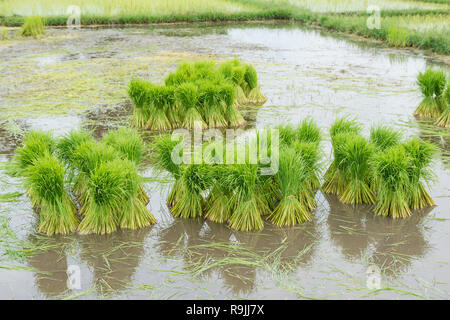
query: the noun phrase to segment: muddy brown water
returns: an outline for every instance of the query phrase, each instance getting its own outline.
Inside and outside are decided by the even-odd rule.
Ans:
[[[415,83],[417,73],[428,66],[438,66],[448,69],[447,64],[418,53],[391,49],[290,24],[251,24],[245,25],[157,26],[113,29],[93,28],[77,30],[50,29],[42,40],[13,40],[0,46],[0,66],[3,76],[0,98],[3,122],[0,131],[0,162],[8,162],[20,141],[20,132],[32,129],[52,129],[57,136],[73,128],[85,127],[94,130],[98,137],[109,128],[128,124],[132,109],[124,91],[131,76],[142,76],[158,82],[182,61],[206,58],[225,59],[237,57],[254,65],[258,72],[261,90],[269,99],[263,107],[243,110],[250,130],[283,123],[296,123],[307,116],[314,117],[324,132],[324,169],[330,161],[330,151],[327,129],[337,116],[353,115],[363,124],[366,134],[372,124],[383,123],[399,129],[407,136],[420,136],[433,142],[441,150],[433,165],[437,180],[429,189],[438,206],[417,212],[409,219],[397,220],[375,217],[369,206],[345,206],[332,196],[317,193],[318,206],[312,222],[291,228],[280,228],[267,223],[263,232],[236,232],[223,225],[201,220],[172,219],[165,203],[170,184],[147,163],[142,170],[143,175],[160,179],[144,185],[151,198],[149,208],[159,222],[154,226],[136,231],[120,231],[107,236],[73,236],[51,238],[36,234],[37,219],[25,195],[9,202],[0,202],[1,233],[0,250],[0,299],[105,298],[169,299],[224,298],[285,299],[319,298],[334,299],[363,298],[369,299],[392,298],[449,298],[450,282],[449,215],[449,133],[425,121],[419,121],[411,115],[422,98]],[[0,194],[23,192],[21,181],[7,176],[0,170]],[[68,283],[67,269],[79,271],[80,286]],[[33,107],[47,102],[59,107],[49,109]],[[70,73],[67,80],[59,74],[65,72]],[[72,84],[80,76],[85,82]],[[25,105],[23,114],[14,113]],[[151,140],[152,133],[146,132],[146,139]],[[74,85],[78,94],[70,94]]]

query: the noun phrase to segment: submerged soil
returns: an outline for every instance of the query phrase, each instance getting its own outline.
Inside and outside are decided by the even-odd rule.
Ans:
[[[158,221],[155,226],[136,231],[120,231],[107,236],[86,236],[48,237],[36,234],[37,217],[33,212],[20,180],[11,178],[0,172],[0,299],[63,298],[160,298],[165,299],[230,298],[277,299],[315,298],[448,298],[450,289],[449,212],[450,150],[449,131],[435,127],[430,121],[419,121],[411,115],[422,98],[415,83],[417,74],[428,66],[448,68],[446,64],[418,53],[390,49],[333,35],[291,24],[252,24],[247,25],[181,26],[163,26],[118,28],[49,29],[41,40],[14,39],[0,42],[0,163],[7,164],[21,140],[21,132],[32,129],[52,129],[57,136],[73,128],[86,127],[100,137],[106,129],[129,124],[132,107],[126,95],[126,87],[131,77],[144,77],[158,83],[183,60],[237,58],[255,65],[262,91],[269,99],[263,107],[243,109],[248,130],[285,123],[295,123],[308,116],[313,117],[324,131],[324,170],[330,161],[329,126],[337,116],[352,115],[363,124],[366,134],[372,124],[382,123],[399,129],[407,136],[419,136],[433,142],[440,150],[433,165],[437,180],[429,190],[438,206],[414,213],[410,219],[396,220],[373,216],[370,206],[343,205],[334,197],[318,192],[313,221],[293,228],[280,228],[267,223],[263,231],[252,233],[236,232],[223,225],[201,220],[173,219],[164,203],[172,182],[152,171],[151,162],[142,167],[142,174],[149,178],[145,188],[150,196],[149,208]],[[80,270],[81,286],[75,289],[68,282],[67,270]],[[153,133],[145,132],[146,141],[151,141]]]

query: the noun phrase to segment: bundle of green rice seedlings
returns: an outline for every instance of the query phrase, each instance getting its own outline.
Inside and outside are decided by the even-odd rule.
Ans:
[[[424,96],[424,98],[420,104],[415,111],[414,114],[418,116],[429,117],[439,117],[442,111],[441,106],[439,100],[441,96],[444,91],[446,82],[446,76],[443,71],[435,70],[429,68],[423,73],[419,73],[417,80],[417,82]]]
[[[171,135],[163,135],[155,139],[155,140],[151,147],[153,160],[155,164],[156,169],[166,171],[172,174],[175,179],[175,182],[168,197],[167,202],[168,206],[171,207],[181,199],[183,194],[185,190],[183,181],[181,179],[183,172],[183,165],[174,163],[172,159],[172,153],[175,147],[180,141],[172,141]]]
[[[102,164],[120,157],[116,150],[110,146],[103,143],[98,143],[92,139],[79,145],[75,150],[73,154],[73,162],[78,172],[73,189],[73,193],[80,198],[79,199],[80,203],[84,203],[86,192],[91,175],[94,170]]]
[[[143,107],[147,110],[146,113],[148,117],[145,127],[154,130],[167,130],[173,128],[165,112],[171,107],[174,93],[171,89],[171,87],[162,86],[158,86],[154,85],[149,91],[148,96],[148,103]]]
[[[194,72],[193,79],[198,80],[212,80],[217,79],[217,70],[216,63],[212,60],[206,60],[202,61],[198,61],[193,64],[193,68]]]
[[[241,85],[243,82],[245,75],[245,67],[241,65],[238,59],[233,59],[235,60],[226,61],[221,64],[219,68],[219,72],[224,76],[224,78],[233,83],[235,90],[235,106],[239,106],[239,104],[244,104],[248,101],[245,93]]]
[[[399,144],[401,141],[402,137],[401,133],[389,127],[381,125],[371,127],[370,132],[370,141],[377,151],[383,151],[386,149]]]
[[[302,121],[296,129],[295,131],[297,138],[296,138],[299,142],[306,143],[314,143],[318,144],[321,142],[322,136],[321,131],[316,122],[311,118],[309,118],[302,120]]]
[[[303,193],[305,185],[304,181],[308,175],[307,168],[304,164],[302,159],[296,149],[287,147],[280,152],[279,164],[279,168],[276,174],[276,180],[281,192],[281,199],[280,201],[272,213],[268,215],[268,219],[279,226],[291,226],[311,220],[311,215],[303,203],[299,201],[298,194]]]
[[[274,128],[278,130],[279,138],[279,140],[281,144],[288,146],[292,144],[296,141],[297,141],[297,137],[296,128],[289,124],[285,125],[279,125]]]
[[[433,179],[433,174],[430,167],[435,149],[433,145],[430,142],[424,141],[418,138],[414,138],[402,144],[406,152],[406,155],[410,157],[410,165],[407,170],[409,177],[410,185],[409,206],[414,210],[436,205],[435,203],[427,191],[425,185],[430,183]]]
[[[229,127],[237,127],[245,125],[246,121],[243,117],[240,111],[236,108],[235,101],[235,91],[234,87],[230,84],[224,83],[226,84],[222,84],[219,90],[220,102],[224,115],[225,119]]]
[[[187,62],[183,62],[178,66],[176,71],[175,72],[170,74],[165,80],[166,87],[167,86],[175,86],[175,87],[187,82],[192,82],[190,81],[194,80],[195,70],[193,65]]]
[[[352,133],[341,133],[336,135],[332,139],[333,154],[334,156],[333,162],[330,166],[325,174],[325,181],[321,188],[325,191],[323,192],[334,194],[340,196],[345,189],[348,181],[345,172],[344,160],[345,156],[345,144],[356,134]]]
[[[90,175],[86,189],[86,195],[79,213],[85,215],[78,228],[80,234],[88,234],[92,233],[101,234],[106,234],[111,233],[117,230],[119,216],[123,209],[124,205],[124,200],[127,196],[126,181],[122,166],[117,166],[117,161],[111,161],[102,163],[94,168]]]
[[[146,202],[142,201],[139,177],[135,163],[127,159],[123,160],[116,159],[108,164],[110,165],[119,168],[124,176],[124,197],[121,210],[118,217],[118,224],[121,228],[134,230],[140,228],[156,223],[156,220],[146,207]]]
[[[24,23],[21,28],[19,32],[20,36],[27,37],[31,36],[36,38],[39,37],[44,34],[44,28],[45,30],[44,22],[42,18],[38,16],[31,16],[26,18]]]
[[[202,116],[205,118],[206,122],[210,128],[219,127],[227,127],[227,122],[224,116],[224,109],[222,103],[222,95],[220,91],[221,87],[220,86],[208,81],[205,81],[200,85],[199,90],[199,101],[202,108]]]
[[[232,105],[228,106],[224,106],[225,112],[225,118],[228,124],[228,126],[233,127],[237,127],[242,126],[246,124],[246,121],[242,115],[233,103]]]
[[[339,195],[340,192],[343,191],[345,178],[339,170],[338,167],[339,159],[339,151],[337,150],[344,141],[345,137],[335,138],[341,134],[350,133],[356,134],[360,133],[361,129],[359,125],[355,120],[346,118],[337,118],[333,124],[330,129],[331,142],[332,144],[334,159],[330,166],[324,175],[324,182],[322,185],[322,189],[325,193],[329,193]]]
[[[133,103],[134,107],[132,121],[133,125],[139,128],[144,128],[148,120],[148,115],[146,105],[148,102],[149,96],[149,92],[154,85],[150,82],[138,79],[132,79],[129,84],[128,89],[128,94]]]
[[[208,194],[205,211],[205,218],[217,223],[223,223],[228,222],[234,209],[234,205],[232,202],[232,197],[233,191],[223,178],[223,177],[227,175],[228,169],[229,169],[227,165],[218,165],[211,168],[210,172],[212,175],[212,181],[213,185],[211,190],[209,194]]]
[[[244,231],[255,231],[264,229],[264,223],[262,217],[270,211],[266,198],[263,194],[258,165],[245,163],[247,164],[241,164],[229,165],[229,170],[223,178],[233,191],[233,194],[230,200],[233,205],[234,209],[229,220],[229,226],[233,229]]]
[[[375,203],[376,199],[375,195],[371,189],[372,185],[371,176],[372,169],[370,162],[374,154],[373,148],[369,141],[363,137],[356,134],[346,134],[347,136],[346,140],[342,146],[338,148],[342,154],[342,158],[338,166],[346,178],[345,186],[342,191],[338,194],[341,202],[351,204],[363,204],[361,203],[371,204]]]
[[[47,153],[52,154],[55,150],[55,146],[56,144],[51,133],[42,131],[31,131],[26,134],[24,138],[22,147],[17,148],[16,153],[13,159],[13,164],[11,168],[10,173],[15,176],[23,176],[27,168],[32,165],[34,161]]]
[[[74,170],[74,153],[77,147],[82,144],[86,142],[93,141],[93,138],[91,132],[82,129],[80,130],[72,130],[70,131],[59,139],[56,145],[57,154],[59,159],[66,164],[69,169]]]
[[[263,105],[267,100],[267,99],[261,92],[259,86],[258,88],[257,74],[255,69],[250,65],[246,65],[246,71],[244,77],[244,78],[248,92],[246,92],[247,98],[248,103],[251,103],[257,105]]]
[[[313,211],[317,205],[315,198],[315,194],[320,186],[319,174],[321,167],[321,160],[322,154],[318,144],[314,142],[304,142],[296,141],[292,146],[292,147],[301,159],[301,164],[304,168],[305,172],[302,177],[303,179],[297,183],[299,183],[299,191],[297,194],[300,202],[306,207],[308,211]]]
[[[188,129],[191,129],[198,125],[203,129],[208,128],[197,108],[198,96],[198,92],[197,88],[194,84],[190,83],[183,83],[175,89],[175,97],[180,109],[181,117],[182,122],[181,126]]]
[[[105,144],[110,146],[116,150],[123,159],[126,159],[131,161],[138,167],[140,163],[145,146],[143,141],[138,131],[130,128],[121,127],[120,129],[110,131],[104,136],[102,140]],[[149,202],[149,198],[145,192],[141,184],[139,184],[139,196],[142,201],[146,204]]]
[[[76,216],[76,208],[65,189],[64,190],[65,174],[63,166],[59,164],[55,157],[47,153],[34,161],[32,166],[28,167],[26,175],[26,181],[28,189],[35,199],[39,199],[40,209],[40,215],[39,232],[49,235],[60,234],[68,234],[76,230],[79,222]]]
[[[310,180],[313,190],[320,188],[319,171],[319,163],[321,159],[322,155],[320,151],[319,145],[322,139],[322,134],[320,129],[312,118],[302,120],[299,126],[295,129],[296,139],[300,148],[299,152],[304,153],[304,156],[310,165],[311,175]],[[303,151],[304,148],[306,152]]]
[[[210,187],[212,182],[209,165],[199,164],[189,164],[183,171],[181,178],[182,187],[184,190],[180,198],[170,210],[174,217],[189,218],[198,218],[203,216],[203,212],[205,201],[202,194]]]
[[[447,88],[445,92],[444,97],[445,98],[442,103],[444,105],[445,103],[445,108],[443,108],[443,111],[441,115],[437,120],[435,124],[442,127],[449,128],[450,126],[450,81],[447,85]]]
[[[243,105],[247,103],[248,101],[247,97],[243,88],[244,79],[245,73],[245,67],[241,66],[237,66],[232,68],[233,76],[232,74],[232,79],[231,79],[235,86],[235,94],[236,100],[238,105]]]
[[[165,113],[170,124],[172,128],[175,128],[179,126],[181,121],[180,120],[180,116],[178,107],[176,103],[175,94],[175,87],[173,86],[166,86],[164,92],[163,90],[164,97]]]
[[[374,161],[374,167],[377,189],[377,202],[375,206],[375,214],[383,216],[388,216],[394,218],[404,218],[410,216],[411,212],[408,202],[411,193],[408,169],[411,165],[411,161],[402,145],[398,145],[387,149],[382,153],[378,153]]]
[[[144,142],[141,137],[138,131],[130,128],[122,127],[115,130],[110,130],[103,136],[102,141],[105,144],[113,148],[119,153],[122,158],[127,159],[133,162],[137,166],[139,165],[144,151]]]

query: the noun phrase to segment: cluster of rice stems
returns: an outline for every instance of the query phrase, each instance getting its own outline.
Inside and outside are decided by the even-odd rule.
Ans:
[[[236,57],[235,59],[222,63],[219,68],[220,73],[228,80],[234,83],[236,95],[236,100],[239,105],[253,104],[254,105],[263,105],[267,99],[261,92],[258,83],[257,73],[253,66],[241,63]]]
[[[422,117],[439,118],[444,111],[447,107],[447,102],[445,99],[444,95],[446,84],[446,73],[442,70],[436,70],[429,68],[424,72],[419,73],[417,78],[417,82],[424,97],[424,98],[413,114]]]
[[[85,197],[80,212],[84,217],[79,226],[79,233],[84,234],[94,233],[101,234],[106,234],[116,231],[118,227],[128,229],[135,229],[147,226],[156,222],[156,221],[146,207],[145,203],[139,198],[139,180],[135,164],[131,160],[116,159],[114,160],[102,163],[93,170],[90,175]]]
[[[164,85],[157,85],[144,80],[132,79],[129,84],[128,91],[129,96],[135,106],[133,114],[132,123],[134,127],[156,130],[166,130],[181,127],[191,129],[198,125],[202,128],[225,127],[236,127],[245,124],[245,120],[237,108],[239,105],[249,103],[261,104],[266,101],[258,89],[256,71],[249,65],[243,65],[237,59],[225,62],[218,66],[212,61],[200,61],[193,63],[182,63],[175,72],[170,74],[165,80]]]
[[[443,101],[442,99],[442,104],[446,104],[441,115],[436,121],[436,125],[443,127],[448,128],[450,127],[450,82],[448,82],[446,91],[445,92]]]
[[[383,216],[388,216],[394,218],[404,218],[410,216],[411,212],[408,202],[408,197],[410,193],[410,182],[408,174],[409,160],[404,148],[400,145],[390,148],[379,154],[375,159],[375,176],[377,180],[378,192],[378,200],[375,207],[375,214]]]
[[[69,234],[77,229],[79,222],[76,216],[76,208],[65,189],[65,175],[64,168],[53,155],[46,153],[35,160],[31,166],[27,169],[26,178],[27,189],[32,197],[39,206],[39,232],[49,235],[60,234]]]
[[[322,190],[327,193],[338,195],[342,193],[346,186],[346,178],[343,172],[339,169],[339,165],[343,160],[339,157],[343,154],[338,151],[340,144],[345,141],[346,134],[352,134],[356,135],[360,133],[361,129],[358,123],[354,119],[342,118],[338,118],[330,128],[330,134],[334,158],[334,159],[324,176],[324,182],[322,186]]]
[[[65,234],[78,230],[82,234],[92,233],[103,234],[113,232],[118,228],[137,229],[156,222],[146,206],[149,200],[141,185],[137,170],[144,151],[144,144],[138,133],[133,129],[122,128],[108,132],[101,141],[95,141],[90,132],[82,130],[72,131],[55,141],[50,133],[35,131],[26,135],[23,146],[18,149],[13,161],[16,172],[26,178],[27,191],[35,208],[40,211],[40,222],[39,231],[49,234]],[[77,215],[82,219],[79,225],[74,202],[64,187],[71,189],[81,207]]]
[[[324,192],[337,195],[341,202],[351,204],[375,204],[375,213],[379,215],[388,216],[395,218],[409,216],[412,210],[434,205],[434,202],[424,186],[433,180],[430,168],[434,151],[433,145],[416,138],[403,142],[399,132],[383,125],[371,127],[369,140],[360,134],[360,127],[354,120],[342,119],[337,119],[331,128],[330,133],[332,140],[334,159],[325,176],[325,181],[322,187]]]
[[[402,145],[410,159],[410,164],[407,171],[408,172],[410,193],[409,198],[409,204],[412,209],[420,209],[429,206],[435,205],[435,203],[427,191],[424,184],[427,184],[433,180],[433,174],[429,167],[432,162],[433,155],[435,151],[434,146],[429,142],[421,140],[417,138],[414,138],[403,143]]]
[[[137,131],[126,127],[122,127],[114,131],[110,131],[104,136],[102,141],[113,148],[118,152],[122,159],[128,160],[134,163],[134,165],[138,167],[141,161],[145,148],[144,143],[141,137]],[[141,184],[139,184],[139,196],[144,203],[148,205],[149,199],[143,188]]]
[[[31,16],[26,18],[24,23],[19,31],[20,36],[29,37],[31,36],[36,38],[39,37],[44,34],[44,28],[45,30],[44,22],[42,18],[38,16]]]
[[[31,131],[25,135],[22,147],[17,148],[15,156],[13,158],[13,163],[10,169],[10,174],[17,176],[23,176],[28,167],[31,166],[36,159],[46,154],[47,153],[52,154],[56,148],[56,144],[51,133],[42,131]]]
[[[279,128],[282,133],[292,129],[296,132],[288,144],[283,140],[279,168],[275,176],[261,174],[262,163],[250,161],[249,151],[250,145],[245,146],[246,157],[242,163],[227,163],[226,156],[227,143],[223,145],[224,155],[223,163],[212,164],[207,160],[201,164],[178,165],[173,162],[173,154],[178,141],[172,141],[170,136],[166,135],[160,136],[154,143],[153,148],[154,162],[156,167],[161,170],[170,172],[175,177],[175,182],[167,200],[171,212],[175,217],[190,218],[197,218],[202,217],[218,223],[228,223],[231,228],[242,231],[252,231],[264,229],[264,216],[273,223],[282,226],[289,226],[311,220],[311,212],[316,207],[315,194],[320,185],[318,176],[321,153],[319,146],[321,136],[319,128],[312,120],[304,120],[296,129],[289,126]],[[271,139],[264,146],[259,142],[263,132],[257,132],[256,137],[251,139],[250,144],[257,144],[259,148],[266,147],[270,150]],[[238,157],[236,148],[233,161]]]
[[[279,162],[279,169],[275,178],[276,186],[279,191],[280,197],[279,201],[273,212],[268,215],[268,219],[279,226],[291,226],[302,223],[306,221],[310,221],[312,217],[310,212],[309,203],[313,194],[311,186],[307,181],[309,174],[309,169],[301,154],[295,148],[285,147],[281,150]]]

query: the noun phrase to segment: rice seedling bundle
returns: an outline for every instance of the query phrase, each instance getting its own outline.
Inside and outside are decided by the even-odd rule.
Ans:
[[[200,128],[207,128],[207,125],[203,119],[197,107],[198,95],[198,91],[197,87],[192,83],[183,83],[175,89],[175,94],[176,100],[180,108],[180,111],[182,115],[182,127],[190,129],[196,126],[200,126]]]
[[[34,208],[39,209],[40,217],[39,231],[49,235],[70,233],[78,229],[81,234],[92,233],[104,234],[112,232],[119,228],[137,229],[155,223],[155,219],[147,209],[148,198],[141,185],[137,169],[144,151],[144,144],[138,132],[132,129],[122,128],[108,132],[101,141],[95,141],[90,132],[82,130],[69,132],[55,142],[50,132],[32,131],[25,136],[24,146],[18,148],[13,163],[15,169],[12,173],[21,175],[25,177],[27,192]],[[76,216],[77,209],[69,194],[65,189],[65,185],[73,187],[73,192],[81,207],[79,213],[83,218],[80,224]],[[72,183],[72,174],[75,178],[75,184]],[[66,174],[65,168],[70,171],[70,175]]]
[[[251,103],[262,105],[266,99],[261,93],[257,85],[257,75],[255,70],[252,66],[240,63],[238,59],[230,61],[226,61],[219,66],[213,61],[200,61],[193,63],[182,62],[175,72],[166,77],[163,86],[159,86],[147,81],[135,79],[131,80],[128,89],[128,94],[135,107],[133,113],[132,124],[136,127],[157,130],[165,130],[178,127],[193,128],[194,123],[200,123],[202,128],[211,127],[224,127],[228,126],[235,127],[246,123],[237,107],[241,104]]]
[[[377,151],[383,151],[388,148],[398,145],[401,141],[402,136],[399,132],[387,126],[380,125],[371,127],[370,132],[370,141]]]
[[[229,226],[234,229],[242,231],[251,231],[262,230],[264,226],[262,216],[269,213],[270,209],[266,198],[263,193],[261,179],[258,166],[257,164],[244,164],[228,165],[226,175],[224,176],[225,182],[233,190],[233,194],[230,200],[234,209],[229,219]]]
[[[374,167],[377,189],[377,200],[374,211],[378,215],[387,216],[394,218],[404,218],[410,216],[411,212],[409,202],[411,191],[408,170],[411,164],[411,160],[402,145],[398,145],[387,149],[383,152],[377,154],[374,163]]]
[[[420,209],[429,206],[435,205],[435,203],[427,191],[425,185],[432,181],[433,175],[431,169],[429,168],[432,162],[432,158],[435,150],[432,144],[417,138],[414,138],[402,144],[406,152],[406,155],[410,157],[410,165],[407,170],[408,172],[410,185],[409,186],[410,191],[409,200],[409,204],[412,209]]]
[[[172,124],[169,120],[168,115],[172,118],[173,124],[175,127],[177,120],[173,112],[174,96],[174,91],[173,87],[169,86],[162,86],[152,85],[148,90],[147,100],[144,104],[144,112],[147,116],[146,122],[144,127],[154,130],[167,130],[172,128]]]
[[[341,154],[339,148],[343,143],[346,138],[345,134],[359,134],[361,129],[359,125],[355,120],[344,118],[338,118],[333,124],[330,129],[330,133],[333,151],[334,159],[330,166],[327,170],[324,176],[324,182],[322,186],[322,190],[327,193],[338,195],[342,192],[345,187],[345,177],[339,169],[338,165],[340,162],[339,156],[342,155],[342,151]]]
[[[206,81],[202,81],[199,86],[198,95],[198,99],[200,107],[200,111],[208,127],[227,127],[227,121],[225,118],[225,114],[224,101],[222,101],[221,87],[210,82]]]
[[[258,86],[257,74],[255,69],[250,65],[241,63],[238,59],[234,59],[234,60],[223,62],[219,68],[220,73],[227,79],[234,83],[235,87],[236,100],[238,104],[250,104],[261,105],[265,103],[267,99],[261,92]]]
[[[136,164],[128,159],[123,160],[115,160],[109,164],[120,169],[122,173],[124,181],[124,197],[121,210],[118,216],[118,224],[120,228],[129,229],[133,229],[133,230],[147,226],[155,223],[156,220],[146,207],[149,198],[142,198],[142,188],[139,182],[139,176],[137,172]]]
[[[86,195],[83,202],[80,212],[84,217],[79,226],[79,230],[80,234],[88,234],[92,233],[101,234],[107,234],[116,231],[118,227],[118,218],[119,214],[123,208],[123,201],[126,196],[126,186],[123,172],[121,167],[117,166],[115,161],[108,161],[110,162],[101,163],[92,170],[85,191]]]
[[[363,204],[361,203],[371,204],[375,203],[376,199],[375,195],[371,189],[372,185],[371,176],[372,172],[370,162],[374,154],[374,151],[372,146],[367,139],[357,134],[347,134],[343,138],[343,144],[337,148],[339,157],[338,159],[337,167],[344,176],[345,174],[345,184],[343,187],[342,191],[339,191],[339,198],[341,202],[352,204]]]
[[[63,166],[59,164],[55,157],[47,153],[33,161],[33,165],[28,167],[26,174],[26,180],[27,188],[34,199],[37,199],[40,208],[39,223],[39,232],[49,235],[60,234],[67,234],[76,230],[79,222],[76,216],[76,208],[65,189],[64,190],[65,175]]]
[[[206,191],[211,185],[211,176],[209,172],[210,167],[208,165],[198,164],[190,164],[184,169],[180,179],[180,187],[184,190],[178,200],[170,210],[174,217],[189,218],[195,218],[202,217],[205,203],[202,193]]]
[[[288,147],[282,150],[280,154],[279,167],[276,177],[276,181],[281,193],[281,199],[273,211],[273,212],[268,215],[268,219],[279,226],[291,226],[311,220],[311,214],[305,204],[299,198],[299,194],[310,193],[310,185],[305,182],[309,174],[308,171],[308,167],[296,149]]]
[[[175,147],[179,142],[177,141],[172,141],[171,136],[169,135],[163,135],[155,139],[155,140],[151,147],[152,151],[152,159],[155,165],[158,170],[166,171],[172,174],[175,179],[175,182],[172,188],[168,197],[167,202],[168,206],[171,207],[175,205],[181,198],[184,192],[184,185],[181,179],[183,172],[183,165],[174,163],[172,159],[172,153]]]
[[[128,89],[128,94],[134,106],[132,121],[133,125],[140,128],[144,128],[147,124],[148,118],[147,108],[144,108],[144,105],[146,105],[149,97],[149,92],[152,88],[153,84],[147,81],[142,80],[138,79],[132,79],[129,84]]]
[[[301,160],[300,165],[304,167],[304,172],[303,179],[298,181],[299,185],[299,190],[297,195],[302,204],[306,207],[309,212],[316,208],[317,204],[315,200],[315,194],[320,186],[319,173],[321,166],[320,162],[322,155],[318,143],[310,142],[297,142],[293,144],[293,148],[299,156]]]
[[[74,159],[74,154],[77,147],[86,142],[93,141],[93,138],[91,133],[87,131],[83,130],[72,130],[59,139],[56,145],[56,152],[58,156],[59,160],[66,164],[67,167],[72,170],[75,168]]]
[[[443,127],[448,128],[450,127],[450,80],[447,85],[447,88],[444,95],[444,99],[442,100],[442,104],[445,105],[445,106],[441,115],[436,121],[436,125]]]
[[[56,144],[51,133],[42,131],[31,131],[25,135],[22,147],[17,148],[16,153],[13,159],[13,164],[11,170],[11,174],[17,176],[23,176],[25,172],[29,166],[33,165],[34,161],[42,156],[46,154],[53,154]]]
[[[116,150],[122,158],[131,161],[138,167],[139,165],[145,148],[144,143],[140,135],[136,130],[129,128],[122,127],[116,130],[111,130],[104,136],[102,140],[105,144],[110,146]],[[145,192],[141,184],[139,184],[139,196],[146,205],[149,201],[149,198]]]
[[[77,170],[77,175],[75,178],[75,183],[73,191],[76,196],[80,197],[79,201],[84,204],[84,198],[86,195],[86,189],[93,171],[103,163],[113,160],[120,157],[116,150],[110,146],[103,143],[98,143],[92,139],[79,145],[75,150],[73,154],[73,163]]]
[[[24,23],[19,31],[19,34],[24,37],[27,37],[31,36],[36,38],[39,37],[44,34],[44,22],[42,18],[38,16],[31,16],[26,18]]]
[[[444,71],[440,70],[434,70],[429,68],[423,73],[419,73],[417,80],[419,86],[424,97],[422,101],[415,111],[414,114],[418,116],[436,118],[440,116],[443,110],[443,100],[442,96],[444,92],[446,83],[446,75]]]
[[[231,215],[235,208],[232,199],[233,191],[230,185],[227,184],[223,177],[227,175],[227,165],[218,165],[213,167],[210,171],[211,179],[213,183],[211,190],[208,195],[206,204],[205,213],[205,218],[218,223],[225,223],[229,221]]]

